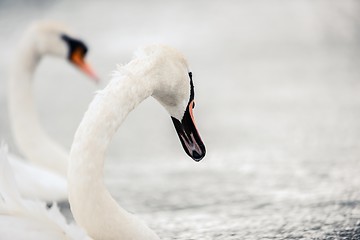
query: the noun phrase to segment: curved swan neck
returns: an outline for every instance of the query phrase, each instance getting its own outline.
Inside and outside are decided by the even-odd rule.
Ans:
[[[33,31],[28,31],[21,42],[12,67],[8,84],[8,100],[10,116],[10,120],[14,139],[18,146],[20,151],[24,154],[27,159],[57,172],[66,176],[67,164],[67,156],[64,150],[50,139],[44,130],[39,120],[35,105],[35,101],[32,88],[33,76],[37,66],[42,56],[36,49],[35,38]],[[48,158],[53,155],[52,159]]]
[[[36,112],[34,97],[32,93],[32,79],[37,65],[40,59],[40,55],[36,51],[31,37],[30,37],[28,33],[20,44],[18,51],[13,62],[8,83],[8,100],[11,126],[13,131],[14,137],[21,151],[25,152],[26,145],[37,139],[29,140],[33,136],[37,136],[37,132],[42,132],[42,128],[39,122]]]
[[[121,69],[115,74],[106,88],[98,93],[90,105],[75,135],[73,144],[71,149],[68,173],[69,196],[69,200],[74,217],[78,224],[87,230],[88,234],[95,239],[159,239],[154,233],[140,221],[117,205],[116,201],[111,197],[103,182],[103,170],[106,150],[113,136],[128,114],[133,109],[141,102],[152,94],[153,88],[151,81],[147,81],[144,72],[138,71],[129,64]]]

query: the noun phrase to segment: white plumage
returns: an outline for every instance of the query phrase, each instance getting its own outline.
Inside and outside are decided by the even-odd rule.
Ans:
[[[59,201],[67,199],[67,188],[66,178],[68,154],[65,149],[50,138],[43,128],[38,118],[32,88],[33,81],[32,77],[39,61],[45,55],[53,55],[68,60],[77,66],[90,76],[94,77],[86,65],[83,61],[86,51],[86,46],[80,41],[74,38],[70,40],[64,37],[74,36],[65,26],[57,23],[46,21],[33,23],[25,33],[20,43],[19,48],[12,67],[8,85],[8,98],[10,118],[14,139],[19,149],[25,157],[27,161],[11,156],[9,160],[11,162],[20,191],[24,197],[46,200],[54,200]],[[80,54],[75,54],[78,48]]]
[[[49,202],[55,201],[59,201],[67,199],[67,183],[66,179],[62,176],[47,169],[27,162],[23,159],[21,159],[15,155],[9,153],[8,156],[9,161],[14,172],[14,176],[17,183],[18,190],[21,194],[21,196],[30,199],[38,199]]]
[[[5,240],[57,240],[72,239],[76,240],[87,239],[92,239],[85,235],[84,231],[75,225],[66,223],[66,220],[59,210],[56,204],[48,209],[45,202],[24,199],[20,196],[11,166],[8,161],[7,148],[3,144],[0,148],[0,221],[0,239]]]

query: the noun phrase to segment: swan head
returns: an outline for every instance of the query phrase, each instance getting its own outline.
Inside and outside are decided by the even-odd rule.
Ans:
[[[188,101],[185,108],[181,105],[174,107],[180,109],[173,109],[173,106],[168,107],[169,113],[174,112],[171,116],[173,123],[185,152],[192,158],[196,161],[199,161],[205,156],[206,150],[205,146],[201,138],[198,130],[196,126],[195,121],[193,110],[195,106],[194,93],[194,87],[192,79],[192,72],[189,72],[188,74],[190,81],[190,95]],[[181,109],[183,113],[181,117],[174,117],[176,113],[181,111]]]
[[[205,155],[206,151],[205,146],[201,138],[195,122],[194,114],[193,110],[195,106],[195,96],[194,85],[192,77],[192,72],[190,71],[186,60],[182,54],[176,50],[170,47],[161,45],[153,45],[140,49],[136,54],[137,58],[141,58],[145,59],[145,66],[146,64],[153,70],[148,71],[146,75],[150,75],[152,79],[156,79],[152,96],[165,108],[170,115],[180,141],[186,153],[195,161],[200,161]]]
[[[39,56],[46,55],[52,55],[58,57],[67,59],[69,62],[78,68],[88,76],[98,82],[98,77],[89,65],[85,61],[85,57],[88,49],[83,41],[75,37],[73,33],[66,27],[58,23],[51,22],[47,21],[40,21],[33,24],[29,31],[30,38],[33,40],[32,42],[35,49]]]

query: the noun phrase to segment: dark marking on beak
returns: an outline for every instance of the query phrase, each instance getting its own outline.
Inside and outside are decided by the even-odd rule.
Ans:
[[[182,120],[180,121],[172,116],[172,120],[178,135],[181,143],[186,153],[195,161],[199,161],[205,156],[206,152],[205,146],[200,136],[196,127],[194,118],[193,113],[194,102],[192,99],[189,103],[185,112]]]
[[[86,63],[84,59],[88,50],[87,46],[81,41],[70,37],[64,34],[60,36],[67,44],[69,49],[68,56],[69,61],[77,67],[88,76],[94,80],[95,82],[99,82],[99,79],[91,67],[91,66]]]

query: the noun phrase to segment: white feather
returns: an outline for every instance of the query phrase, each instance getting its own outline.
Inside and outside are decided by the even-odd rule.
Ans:
[[[83,239],[90,239],[82,229],[73,224],[67,224],[66,220],[59,210],[58,206],[54,203],[51,208],[46,208],[46,203],[41,201],[27,200],[21,198],[16,183],[11,166],[8,161],[7,147],[3,144],[0,148],[0,239],[8,240],[55,240],[74,239],[78,240]]]

